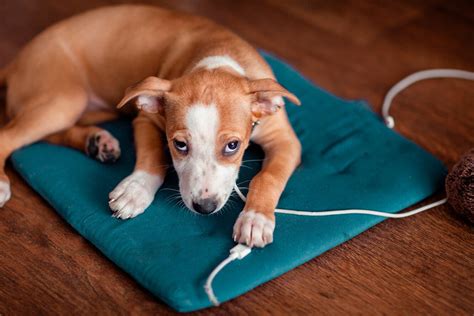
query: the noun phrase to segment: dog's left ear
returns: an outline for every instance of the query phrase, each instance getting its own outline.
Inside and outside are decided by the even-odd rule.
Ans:
[[[293,103],[297,105],[301,104],[300,100],[293,94],[287,90],[277,82],[274,80],[269,78],[267,79],[262,79],[249,81],[249,93],[252,94],[252,112],[257,118],[277,112],[278,109],[284,105],[283,96]]]
[[[126,89],[124,97],[117,106],[118,109],[122,107],[133,99],[137,108],[150,113],[157,113],[163,111],[165,93],[171,89],[171,82],[154,76],[150,76],[142,81]]]

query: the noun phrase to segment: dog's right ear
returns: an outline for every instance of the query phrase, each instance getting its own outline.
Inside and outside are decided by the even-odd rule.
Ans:
[[[160,113],[163,109],[165,93],[171,89],[171,82],[167,80],[162,79],[152,76],[151,76],[138,83],[127,88],[124,96],[117,106],[118,109],[133,100],[138,109],[151,113]]]

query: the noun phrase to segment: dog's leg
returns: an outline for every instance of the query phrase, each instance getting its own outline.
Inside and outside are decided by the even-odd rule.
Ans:
[[[76,125],[69,129],[52,135],[47,137],[45,140],[52,143],[71,147],[84,152],[91,157],[105,163],[116,161],[120,155],[120,151],[119,142],[107,131],[101,128],[94,126],[78,126]]]
[[[21,107],[21,111],[17,112],[7,125],[0,129],[0,207],[4,205],[11,195],[10,186],[9,181],[4,171],[5,162],[12,152],[21,147],[42,139],[51,134],[68,128],[74,125],[85,108],[88,96],[79,89],[69,93],[46,97],[37,96],[31,99]]]
[[[133,173],[120,182],[114,190],[109,195],[110,200],[109,205],[115,217],[123,219],[132,218],[144,212],[147,207],[151,204],[157,191],[162,184],[166,173],[167,164],[167,159],[164,150],[165,145],[162,133],[159,129],[145,114],[141,113],[133,122],[134,130],[134,136],[136,151],[136,164]]]
[[[267,244],[273,242],[273,233],[275,225],[275,219],[274,210],[289,178],[300,162],[301,152],[301,146],[296,136],[289,125],[283,121],[279,126],[288,126],[285,128],[273,129],[263,132],[254,139],[255,142],[262,146],[265,153],[265,159],[262,170],[253,178],[250,184],[247,200],[244,209],[239,216],[234,226],[234,240],[252,247],[263,247]]]
[[[85,126],[96,125],[101,123],[110,121],[118,119],[120,116],[118,112],[112,111],[91,111],[83,114],[80,118],[77,123],[77,125]]]

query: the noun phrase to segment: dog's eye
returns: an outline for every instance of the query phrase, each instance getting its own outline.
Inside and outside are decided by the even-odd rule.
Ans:
[[[223,153],[225,155],[231,155],[235,153],[239,149],[240,143],[239,141],[235,140],[230,142],[225,146]]]
[[[179,151],[183,153],[187,153],[188,149],[188,147],[186,143],[185,142],[174,139],[173,141],[175,148]]]

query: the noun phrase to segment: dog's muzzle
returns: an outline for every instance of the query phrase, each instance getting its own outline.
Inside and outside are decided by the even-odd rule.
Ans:
[[[194,210],[199,213],[204,215],[208,215],[212,213],[217,209],[218,203],[217,199],[215,198],[204,198],[206,199],[202,199],[194,201],[193,201],[192,205]]]

